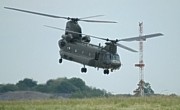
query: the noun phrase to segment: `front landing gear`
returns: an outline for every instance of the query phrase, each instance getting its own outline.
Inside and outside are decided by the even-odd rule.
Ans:
[[[84,73],[85,73],[87,72],[87,68],[85,66],[85,64],[83,68],[81,68],[81,72]]]
[[[87,68],[85,68],[85,64],[83,68],[81,68],[81,72],[84,73],[88,72],[87,71]]]
[[[85,67],[81,68],[81,72],[84,73],[88,72],[87,71],[87,68],[83,68]]]
[[[109,70],[107,69],[106,69],[103,71],[105,72],[103,73],[108,75],[109,74]]]

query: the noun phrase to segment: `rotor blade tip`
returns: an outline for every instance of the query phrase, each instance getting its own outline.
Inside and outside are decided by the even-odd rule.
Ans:
[[[3,8],[8,9],[10,7],[5,7]]]
[[[162,33],[159,34],[162,36],[164,36],[164,34]]]

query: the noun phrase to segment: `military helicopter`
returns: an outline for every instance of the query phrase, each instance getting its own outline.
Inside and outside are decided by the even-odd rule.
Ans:
[[[60,56],[59,63],[62,63],[63,58],[64,59],[82,64],[84,66],[80,69],[82,73],[86,73],[87,71],[86,65],[97,68],[101,68],[104,69],[104,74],[109,74],[109,70],[113,71],[119,69],[121,66],[120,58],[118,53],[117,52],[117,47],[119,47],[123,48],[132,52],[138,52],[135,50],[130,48],[119,43],[117,42],[124,41],[133,41],[146,40],[147,38],[151,38],[159,36],[161,36],[164,34],[158,33],[146,35],[139,37],[140,36],[122,39],[117,39],[113,40],[111,39],[88,35],[82,33],[80,25],[78,23],[79,21],[88,22],[109,23],[116,23],[118,22],[110,21],[86,20],[95,17],[103,16],[104,15],[99,15],[86,17],[82,18],[77,18],[65,17],[53,15],[42,13],[31,11],[14,8],[9,7],[5,7],[3,8],[8,9],[22,12],[34,14],[44,16],[55,18],[59,18],[68,20],[66,24],[66,28],[65,29],[44,25],[47,27],[65,31],[65,34],[62,35],[62,39],[59,40],[58,43],[60,50],[59,52]],[[105,45],[104,47],[99,44],[99,45],[92,44],[90,43],[91,39],[92,38],[98,39],[106,41]]]

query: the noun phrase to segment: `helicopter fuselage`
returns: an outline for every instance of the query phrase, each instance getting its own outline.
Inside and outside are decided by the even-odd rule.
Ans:
[[[60,51],[59,51],[61,58],[72,61],[80,63],[84,65],[86,65],[98,68],[108,69],[115,70],[120,68],[121,64],[119,56],[117,53],[113,54],[114,53],[109,52],[104,48],[99,45],[99,46],[92,44],[91,44],[84,42],[64,42],[64,45],[62,45],[63,40],[60,40],[59,43]]]

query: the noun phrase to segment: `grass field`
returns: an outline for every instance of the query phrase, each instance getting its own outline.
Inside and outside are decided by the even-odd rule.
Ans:
[[[22,101],[24,100],[18,101],[0,101],[0,110],[180,110],[180,97],[162,96],[156,96],[158,97],[152,96],[154,97],[117,97],[101,98],[97,98],[77,99],[62,99],[54,100],[56,99],[42,100],[30,100]]]

